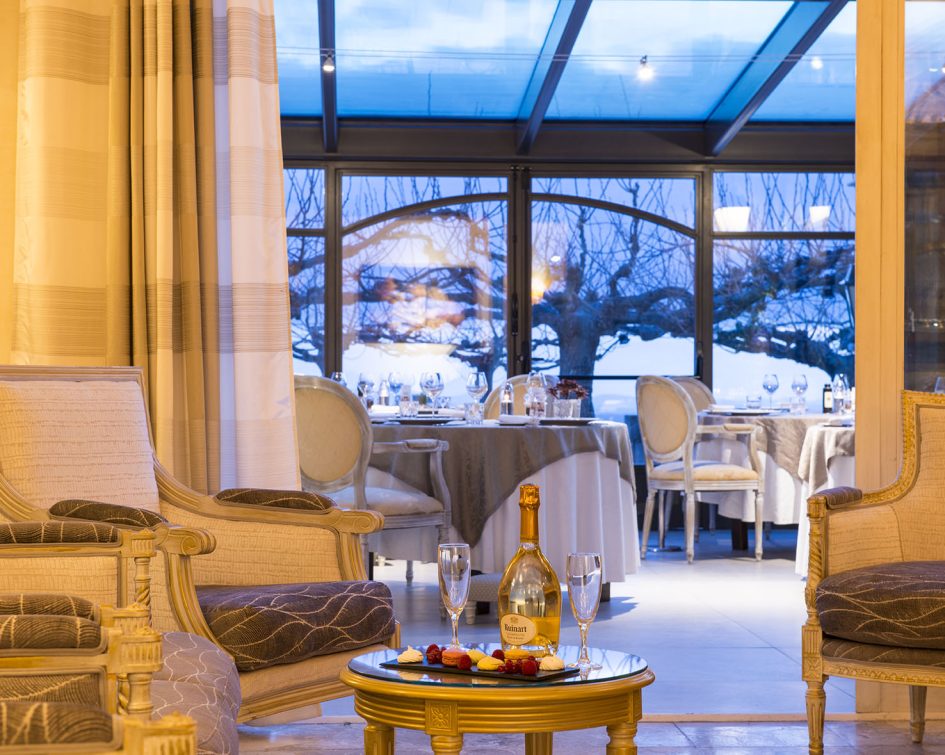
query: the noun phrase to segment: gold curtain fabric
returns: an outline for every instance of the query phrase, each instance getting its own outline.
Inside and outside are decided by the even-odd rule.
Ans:
[[[145,369],[157,456],[181,479],[203,491],[238,485],[296,487],[297,469],[292,410],[292,385],[278,97],[272,0],[20,0],[18,11],[0,10],[0,26],[17,25],[15,150],[5,149],[4,127],[9,125],[9,85],[1,76],[0,169],[14,156],[12,188],[15,197],[12,242],[0,215],[0,273],[9,272],[14,286],[7,314],[0,304],[0,361],[40,364],[139,365]],[[2,52],[5,67],[13,57]]]

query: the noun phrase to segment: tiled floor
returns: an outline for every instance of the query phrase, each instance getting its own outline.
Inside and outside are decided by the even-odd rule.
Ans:
[[[800,679],[800,629],[805,617],[802,580],[793,573],[795,532],[776,529],[760,564],[747,555],[732,555],[728,532],[702,533],[695,564],[687,566],[683,553],[650,554],[639,573],[612,587],[612,601],[603,604],[590,633],[591,644],[630,650],[646,659],[658,677],[644,692],[644,715],[652,719],[641,726],[638,741],[643,752],[806,752],[806,725],[797,720],[804,714],[804,684]],[[323,704],[323,721],[276,727],[242,727],[242,752],[358,752],[361,746],[361,729],[350,698]],[[375,576],[391,585],[405,643],[423,645],[448,639],[448,622],[440,621],[435,566],[417,565],[414,584],[405,584],[403,561],[379,568]],[[828,752],[910,752],[910,740],[904,723],[828,722]],[[555,752],[602,751],[607,737],[603,729],[555,735]],[[828,682],[828,715],[854,713],[853,682],[837,678]],[[523,752],[521,737],[467,737],[465,752]],[[460,624],[462,641],[496,641],[495,612],[471,626]],[[399,732],[399,752],[430,752],[424,735],[414,732]],[[945,724],[930,724],[925,752],[945,752]],[[568,611],[562,622],[562,643],[577,643],[577,628]],[[738,723],[760,717],[785,718],[787,722]],[[699,716],[732,721],[698,721]],[[670,542],[681,540],[681,533],[672,532]]]

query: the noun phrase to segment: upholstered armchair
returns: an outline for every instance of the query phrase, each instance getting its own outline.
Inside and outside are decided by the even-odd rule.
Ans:
[[[152,721],[155,710],[152,688],[153,676],[163,668],[160,635],[149,626],[149,613],[145,605],[136,602],[122,608],[100,607],[86,599],[66,594],[0,594],[0,752],[99,752],[118,753],[171,752],[182,755],[198,752],[194,720],[176,712]],[[136,559],[143,567],[138,588],[146,588],[147,561],[154,553],[152,532],[124,532],[96,523],[9,523],[0,527],[0,554],[4,576],[15,568],[11,559],[41,563],[51,557],[80,557],[77,569],[88,574],[97,567],[91,561]]]
[[[350,694],[337,675],[353,655],[398,642],[390,595],[385,585],[366,581],[359,538],[382,527],[383,517],[372,511],[342,511],[321,495],[292,491],[228,490],[213,496],[200,494],[175,479],[154,457],[141,371],[133,368],[7,367],[0,367],[0,520],[15,521],[91,518],[120,528],[149,526],[155,533],[159,555],[152,564],[150,602],[154,625],[159,631],[180,630],[212,641],[232,655],[240,671],[242,702],[239,718],[244,721]],[[99,583],[75,572],[71,564],[52,561],[39,569],[21,571],[16,578],[22,589],[55,589],[103,602]],[[130,590],[127,575],[113,588]]]
[[[899,478],[889,487],[867,494],[849,487],[823,491],[809,498],[810,554],[806,590],[807,620],[802,630],[803,677],[807,684],[806,700],[811,753],[822,753],[825,704],[825,683],[830,675],[909,685],[912,741],[920,743],[924,734],[926,687],[945,685],[945,508],[942,495],[945,476],[945,396],[907,391],[903,395],[903,449]]]

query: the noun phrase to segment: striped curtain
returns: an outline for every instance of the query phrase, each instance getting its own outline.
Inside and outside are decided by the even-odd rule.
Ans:
[[[279,112],[272,0],[20,0],[18,11],[0,10],[0,25],[17,24],[15,152],[10,181],[15,198],[11,244],[0,215],[0,274],[10,272],[13,296],[6,317],[0,304],[0,361],[40,364],[137,365],[145,369],[157,455],[179,479],[205,492],[231,486],[297,487],[298,476],[295,444]],[[4,160],[3,126],[10,114],[0,107],[0,161]]]

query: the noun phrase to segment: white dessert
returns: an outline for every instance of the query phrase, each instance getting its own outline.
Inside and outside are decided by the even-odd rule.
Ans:
[[[423,661],[423,653],[419,650],[408,646],[406,650],[405,650],[397,656],[398,663],[418,663]]]
[[[560,657],[553,655],[549,655],[541,658],[539,668],[542,671],[554,671],[564,669],[564,661]]]

